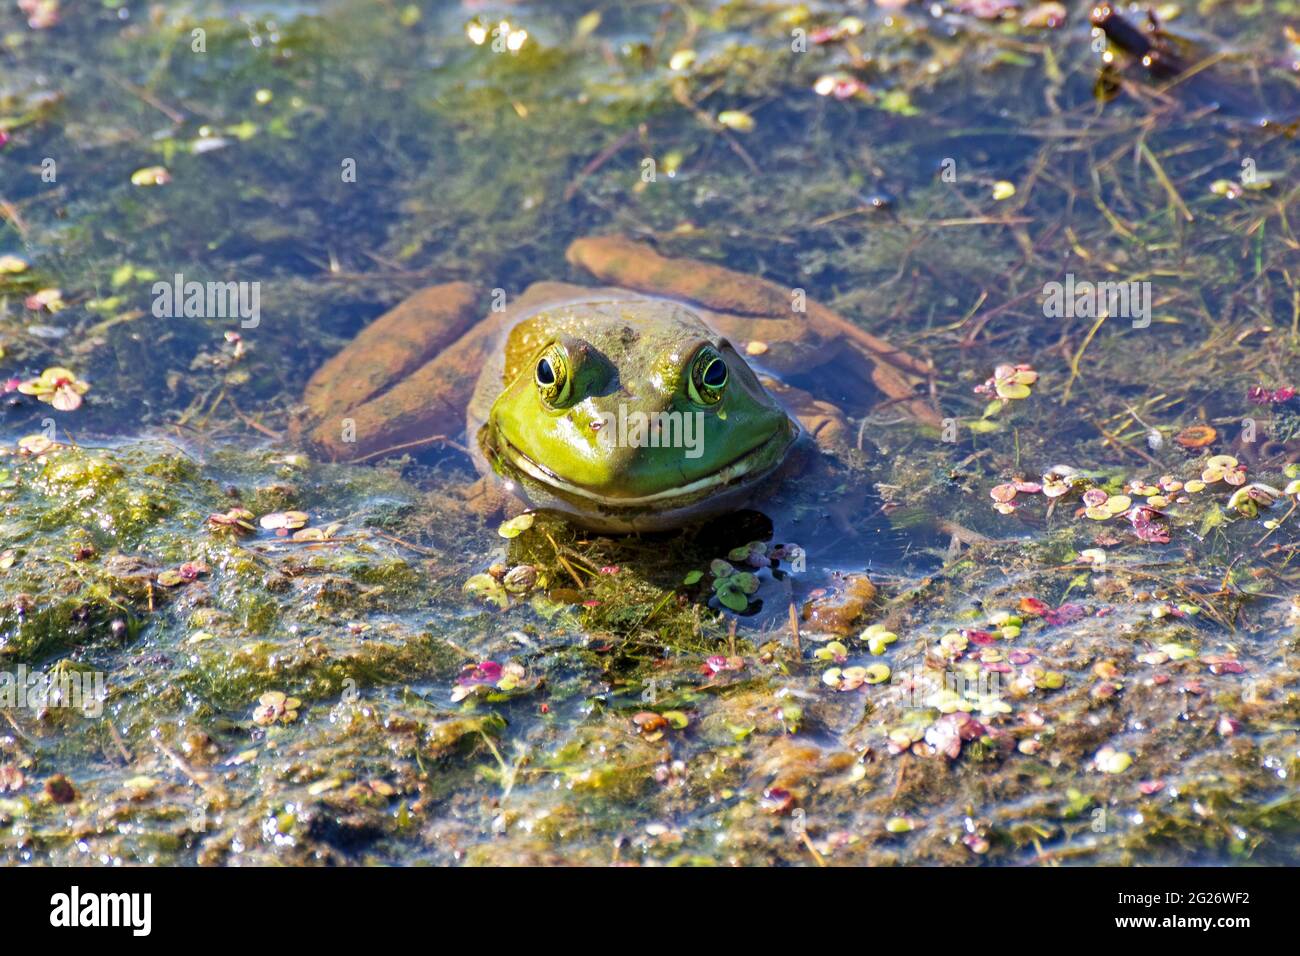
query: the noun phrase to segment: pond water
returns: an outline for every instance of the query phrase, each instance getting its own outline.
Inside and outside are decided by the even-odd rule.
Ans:
[[[1151,24],[1144,9],[1116,9],[1100,41],[1087,4],[589,1],[270,4],[27,0],[0,5],[0,442],[0,858],[7,862],[857,864],[1296,863],[1300,846],[1300,567],[1300,367],[1300,5],[1292,0],[1160,4],[1154,62],[1138,62]],[[541,514],[527,528],[466,504],[474,473],[460,433],[333,463],[312,443],[301,396],[310,376],[380,314],[428,285],[469,282],[482,316],[539,281],[609,282],[565,251],[586,236],[616,236],[844,319],[913,357],[901,399],[811,362],[781,376],[823,402],[842,431],[834,451],[812,449],[750,510],[675,532],[611,537]],[[188,307],[184,283],[237,283],[228,308]],[[745,350],[760,369],[777,346],[755,333]]]

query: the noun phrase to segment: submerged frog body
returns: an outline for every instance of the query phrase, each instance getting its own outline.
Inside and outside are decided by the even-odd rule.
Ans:
[[[617,239],[586,239],[570,246],[569,260],[617,286],[593,289],[559,283],[536,283],[507,309],[476,322],[478,296],[472,287],[458,282],[421,291],[373,323],[311,378],[304,398],[313,422],[309,441],[329,458],[363,460],[437,441],[454,442],[464,427],[468,450],[479,471],[530,508],[560,511],[582,526],[607,531],[660,530],[734,509],[752,500],[779,469],[803,432],[832,454],[847,450],[849,429],[841,410],[752,367],[742,351],[774,374],[833,374],[842,388],[872,385],[919,419],[935,421],[934,411],[913,393],[925,367],[813,302],[797,312],[786,289],[714,266],[662,257],[645,246]]]

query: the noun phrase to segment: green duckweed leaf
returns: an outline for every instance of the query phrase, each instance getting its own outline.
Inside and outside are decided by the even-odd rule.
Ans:
[[[531,513],[525,513],[502,523],[498,529],[498,533],[501,537],[509,539],[516,537],[533,526],[535,516]]]

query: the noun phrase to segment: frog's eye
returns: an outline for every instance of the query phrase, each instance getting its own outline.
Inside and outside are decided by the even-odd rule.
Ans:
[[[535,368],[535,380],[544,403],[554,407],[562,406],[568,398],[571,379],[568,358],[562,346],[554,344],[547,347],[538,358]]]
[[[713,405],[721,400],[728,378],[728,368],[721,355],[712,346],[704,346],[697,353],[692,362],[688,384],[689,397],[699,405]]]

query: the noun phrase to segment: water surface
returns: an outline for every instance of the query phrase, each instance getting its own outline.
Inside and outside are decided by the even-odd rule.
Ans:
[[[1120,53],[1105,74],[1082,4],[1048,28],[1032,3],[990,19],[992,4],[540,3],[60,4],[55,24],[0,8],[0,257],[1,365],[15,384],[61,366],[90,386],[79,409],[62,411],[10,388],[0,425],[10,455],[0,470],[0,655],[7,673],[100,673],[107,689],[101,713],[13,705],[0,716],[0,856],[9,862],[934,863],[1292,863],[1297,860],[1297,536],[1287,463],[1300,460],[1297,358],[1300,353],[1297,127],[1300,6],[1293,2],[1180,4],[1162,12],[1189,65],[1180,77],[1156,78]],[[537,280],[583,281],[563,250],[588,234],[618,234],[797,289],[934,365],[925,387],[946,427],[924,428],[848,386],[793,378],[843,406],[863,438],[864,459],[785,486],[762,510],[673,535],[612,540],[544,519],[514,539],[456,506],[454,490],[475,477],[465,456],[446,446],[355,465],[314,461],[293,437],[306,378],[378,314],[429,283],[466,280],[513,297]],[[737,616],[710,600],[709,563],[754,540],[802,545],[807,567],[764,570],[751,608]],[[153,284],[177,277],[258,284],[260,315],[158,318]],[[1134,314],[1052,313],[1049,283],[1135,282],[1151,296]],[[239,506],[258,517],[300,510],[329,540],[233,534],[207,520]],[[879,594],[837,637],[801,611],[867,571]],[[1153,495],[1174,498],[1154,525],[1081,513],[1085,486],[1139,506]],[[465,583],[526,563],[542,581],[501,608]],[[1031,395],[996,404],[978,388],[1003,364],[1033,367]],[[1214,476],[1203,491],[1146,487],[1163,477],[1196,482],[1223,455],[1246,467],[1244,485]],[[1082,485],[1058,500],[1029,489],[1053,465],[1074,468]],[[828,671],[880,663],[890,678],[851,689]],[[969,718],[941,693],[945,673],[967,680]],[[1271,508],[1232,495],[1254,481],[1277,491]],[[519,49],[495,53],[489,33],[505,19]],[[991,507],[1019,479],[1015,510]]]

